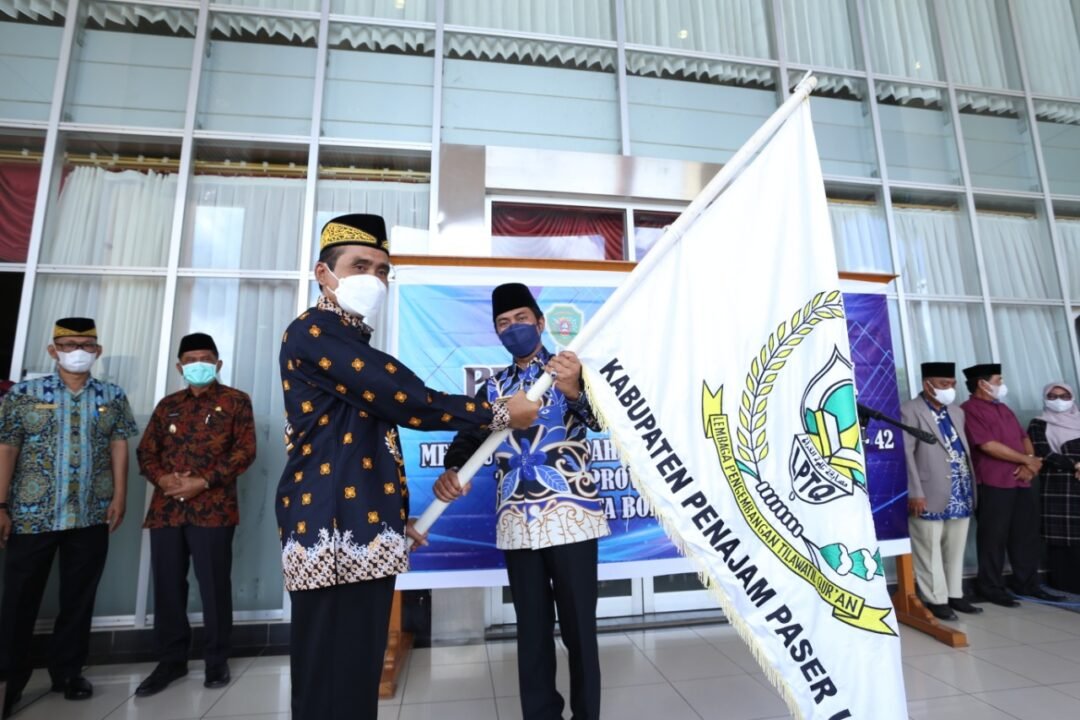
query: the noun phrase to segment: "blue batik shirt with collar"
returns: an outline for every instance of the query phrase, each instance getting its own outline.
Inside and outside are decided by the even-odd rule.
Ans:
[[[945,440],[944,447],[949,458],[951,481],[951,488],[949,500],[945,509],[939,513],[923,512],[920,517],[927,520],[945,520],[966,518],[972,516],[974,501],[972,484],[973,480],[967,455],[962,441],[949,415],[947,405],[937,409],[923,398],[935,418],[941,435]]]
[[[106,511],[113,498],[111,442],[134,436],[138,431],[126,394],[118,385],[90,377],[78,392],[72,392],[58,375],[53,374],[19,383],[12,387],[0,406],[0,443],[19,448],[12,481],[9,501],[14,533],[32,534],[81,528],[106,523]]]
[[[590,447],[587,437],[588,429],[599,430],[600,426],[584,392],[575,400],[570,400],[553,385],[541,399],[541,407],[536,423],[527,430],[514,430],[496,450],[496,539],[498,548],[506,550],[539,549],[603,537],[610,533],[599,495],[598,485],[590,470]],[[542,348],[524,368],[514,363],[490,377],[477,395],[478,399],[490,402],[513,395],[519,390],[527,391],[541,378],[552,355]],[[484,434],[466,431],[459,433],[447,452],[445,466],[449,468],[462,466],[484,439]]]

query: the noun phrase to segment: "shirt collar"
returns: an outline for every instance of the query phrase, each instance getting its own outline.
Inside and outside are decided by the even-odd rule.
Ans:
[[[322,293],[317,300],[316,307],[320,310],[330,312],[337,315],[343,319],[347,325],[356,329],[370,336],[373,332],[373,328],[368,325],[358,318],[346,312],[335,302]]]
[[[552,354],[542,345],[540,349],[525,368],[521,368],[516,361],[509,366],[511,371],[511,376],[515,378],[519,377],[523,373],[534,373],[537,369],[541,372],[552,356]]]

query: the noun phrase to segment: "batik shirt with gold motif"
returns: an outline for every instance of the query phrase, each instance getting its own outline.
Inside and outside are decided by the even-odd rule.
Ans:
[[[590,470],[590,447],[587,437],[587,429],[599,430],[600,426],[583,391],[576,400],[570,400],[553,385],[543,396],[537,422],[530,429],[513,431],[495,452],[496,468],[495,476],[497,517],[496,546],[502,550],[539,549],[594,539],[611,534],[601,503],[598,486]],[[510,396],[519,390],[528,391],[543,374],[552,354],[542,348],[524,369],[513,364],[492,376],[477,395],[478,401]],[[445,468],[461,467],[480,445],[485,437],[465,430],[456,436],[444,459]]]
[[[138,432],[127,397],[119,386],[90,377],[79,393],[73,393],[57,374],[17,383],[0,405],[0,443],[19,448],[8,502],[15,534],[32,534],[81,528],[106,523],[106,511],[113,498],[111,442],[134,436]]]
[[[474,428],[483,432],[508,426],[506,408],[428,389],[416,375],[391,356],[370,346],[369,329],[322,297],[319,303],[292,322],[286,331],[279,357],[286,412],[285,444],[288,458],[276,495],[276,511],[282,544],[285,585],[289,591],[323,588],[398,574],[409,569],[404,530],[409,510],[408,490],[397,426],[426,431]]]

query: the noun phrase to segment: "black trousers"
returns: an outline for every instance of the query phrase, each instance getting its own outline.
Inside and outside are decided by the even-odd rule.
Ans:
[[[1017,594],[1026,594],[1039,590],[1038,569],[1040,555],[1039,516],[1034,490],[1030,488],[1004,489],[980,485],[977,512],[977,541],[978,567],[977,588],[984,598],[1008,594],[1003,574],[1006,552],[1012,569],[1011,587]]]
[[[373,720],[377,717],[379,687],[386,648],[396,576],[312,590],[290,592],[292,610],[290,652],[291,658],[292,720]]]
[[[553,636],[557,609],[562,641],[568,651],[571,682],[571,711],[574,720],[596,720],[600,717],[601,677],[596,627],[598,545],[596,539],[536,550],[505,551],[506,564],[517,622],[518,673],[523,720],[561,720],[564,702],[556,687],[556,658]]]
[[[90,630],[96,593],[106,560],[108,544],[108,525],[95,525],[88,528],[32,534],[11,534],[6,550],[3,597],[0,601],[0,677],[8,678],[7,696],[21,692],[31,675],[30,648],[35,624],[55,554],[59,553],[59,612],[55,621],[49,656],[48,670],[55,683],[80,675],[88,654]]]
[[[178,527],[152,528],[150,532],[154,595],[154,634],[159,660],[165,662],[187,662],[191,640],[191,629],[187,615],[189,558],[194,567],[203,607],[205,636],[204,657],[208,667],[225,662],[228,658],[233,620],[231,579],[232,545],[235,527],[199,527],[187,525]]]

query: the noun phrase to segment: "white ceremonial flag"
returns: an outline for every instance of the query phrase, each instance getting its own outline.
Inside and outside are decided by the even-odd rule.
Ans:
[[[757,156],[663,255],[645,262],[627,281],[627,290],[576,350],[582,360],[590,398],[664,527],[686,556],[694,559],[725,611],[795,715],[799,718],[885,720],[908,718],[897,625],[886,586],[866,488],[865,463],[857,418],[851,361],[825,195],[807,100],[802,101]]]

